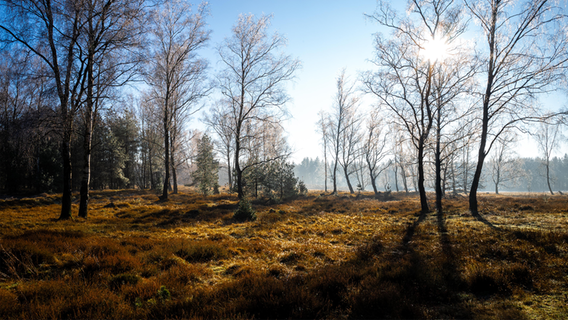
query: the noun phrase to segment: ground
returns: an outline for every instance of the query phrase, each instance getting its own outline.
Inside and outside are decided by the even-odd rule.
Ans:
[[[57,221],[60,209],[59,196],[45,194],[35,197],[0,200],[0,319],[87,318],[147,319],[162,318],[381,318],[565,319],[568,314],[568,197],[559,195],[480,195],[481,221],[468,213],[466,196],[455,196],[444,201],[445,214],[420,214],[417,195],[398,193],[376,199],[371,193],[330,195],[315,193],[282,202],[264,199],[251,201],[258,217],[257,221],[239,222],[232,218],[238,202],[235,195],[224,194],[205,197],[185,189],[166,202],[159,201],[157,194],[148,191],[126,190],[93,192],[88,219]]]

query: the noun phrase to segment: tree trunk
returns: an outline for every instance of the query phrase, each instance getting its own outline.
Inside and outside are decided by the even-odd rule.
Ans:
[[[425,179],[424,174],[424,151],[425,145],[424,147],[425,142],[423,137],[421,137],[419,142],[418,149],[418,189],[420,197],[421,209],[421,213],[427,213],[430,211],[428,206],[427,197],[424,184]]]
[[[373,188],[374,194],[377,195],[378,195],[378,191],[376,185],[376,176],[374,176],[371,163],[369,159],[367,157],[366,161],[368,166],[370,176],[371,184]]]
[[[78,216],[83,218],[87,218],[88,212],[89,195],[91,155],[92,147],[91,148],[93,129],[93,105],[94,95],[93,97],[94,81],[93,68],[95,51],[93,35],[92,16],[89,20],[89,42],[87,68],[87,89],[85,117],[85,128],[83,145],[84,153],[83,158],[84,162],[83,167],[83,175],[81,180],[80,195],[80,204]]]
[[[397,192],[399,192],[398,179],[398,169],[395,163],[394,170],[395,187],[395,188]]]
[[[337,161],[335,161],[333,171],[332,173],[333,177],[333,194],[337,194],[338,190],[337,189]],[[336,158],[337,160],[337,156],[336,154]]]
[[[401,176],[403,184],[404,189],[407,194],[409,193],[408,183],[405,170],[401,162],[400,164],[399,162],[400,166]]]
[[[168,188],[170,185],[170,177],[169,173],[170,161],[170,150],[169,141],[168,110],[168,99],[166,99],[166,104],[164,110],[164,122],[163,126],[164,132],[164,145],[165,159],[164,157],[165,176],[163,184],[163,188],[162,193],[161,200],[168,200]]]
[[[244,193],[242,183],[242,176],[243,172],[241,170],[239,162],[240,146],[240,144],[239,137],[236,138],[235,151],[235,157],[234,164],[236,176],[237,182],[236,180],[238,199],[240,200],[244,198]]]
[[[436,140],[435,163],[435,181],[436,205],[436,209],[439,214],[443,213],[442,212],[442,192],[441,179],[442,181],[441,174],[441,157],[440,142],[441,136],[439,124],[436,131]],[[439,111],[438,116],[439,118]]]
[[[347,166],[343,166],[344,176],[345,174],[346,182],[347,182],[350,193],[353,194],[354,192],[354,190],[350,181],[348,173]]]
[[[485,156],[484,152],[480,151],[478,158],[478,162],[476,168],[472,182],[472,185],[470,190],[469,199],[469,206],[470,212],[474,215],[478,215],[477,191],[479,184]],[[482,148],[480,145],[480,150],[483,150],[485,146],[485,139],[482,135]]]
[[[550,178],[550,165],[548,161],[547,160],[546,167],[546,173],[547,183],[549,190],[551,194],[551,195],[555,195],[554,194],[551,187]]]
[[[170,142],[171,140],[170,147],[171,148],[170,157],[172,174],[173,194],[177,194],[178,192],[177,176],[175,163],[174,154],[174,139],[172,135],[170,135]]]
[[[228,182],[229,188],[228,192],[231,193],[233,188],[232,177],[232,173],[230,159],[230,151],[228,148],[227,153],[227,164],[228,178]]]
[[[327,157],[326,144],[326,140],[324,136],[324,192],[327,193]]]

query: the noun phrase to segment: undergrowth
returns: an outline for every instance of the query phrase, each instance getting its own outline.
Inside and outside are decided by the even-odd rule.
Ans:
[[[94,192],[89,219],[57,222],[57,197],[53,195],[6,201],[0,207],[0,319],[64,319],[247,318],[284,318],[521,319],[541,318],[562,319],[568,314],[568,245],[568,197],[484,196],[481,200],[485,222],[478,221],[468,213],[466,199],[458,197],[444,201],[445,214],[419,214],[418,198],[392,192],[390,201],[381,201],[369,194],[329,196],[309,194],[288,202],[276,204],[259,200],[247,207],[258,219],[239,219],[233,215],[244,206],[232,195],[223,194],[205,197],[194,193],[173,194],[167,203],[159,202],[157,196],[143,191],[125,190]]]

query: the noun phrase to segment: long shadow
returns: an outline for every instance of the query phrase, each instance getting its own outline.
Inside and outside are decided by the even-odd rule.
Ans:
[[[449,238],[443,211],[441,212],[437,212],[437,225],[438,231],[440,235],[440,243],[442,250],[443,258],[443,262],[442,267],[444,279],[447,285],[454,287],[454,290],[462,286],[463,285],[462,281],[458,275],[456,262],[457,260],[452,248],[451,242]]]
[[[496,226],[483,217],[479,212],[471,212],[472,216],[477,220],[483,223],[493,229],[501,231],[502,230],[501,228]]]
[[[402,240],[402,242],[403,246],[407,247],[408,244],[411,240],[414,235],[416,229],[419,225],[421,223],[425,220],[428,214],[427,212],[421,212],[418,218],[413,224],[408,227]]]

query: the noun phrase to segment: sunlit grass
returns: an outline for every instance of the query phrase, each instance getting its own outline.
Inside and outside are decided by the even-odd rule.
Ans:
[[[239,223],[232,218],[238,204],[236,196],[224,194],[206,197],[185,190],[162,203],[155,193],[129,190],[93,192],[88,219],[77,218],[73,221],[56,221],[60,210],[57,195],[43,195],[33,198],[0,201],[0,318],[13,319],[48,318],[106,318],[129,319],[184,318],[475,318],[483,319],[564,318],[568,311],[568,231],[568,196],[481,196],[480,203],[486,223],[474,219],[467,210],[467,199],[461,195],[444,201],[445,215],[420,215],[416,195],[396,194],[392,201],[378,201],[370,194],[332,196],[315,194],[272,205],[263,200],[252,202],[258,217],[257,221]]]

